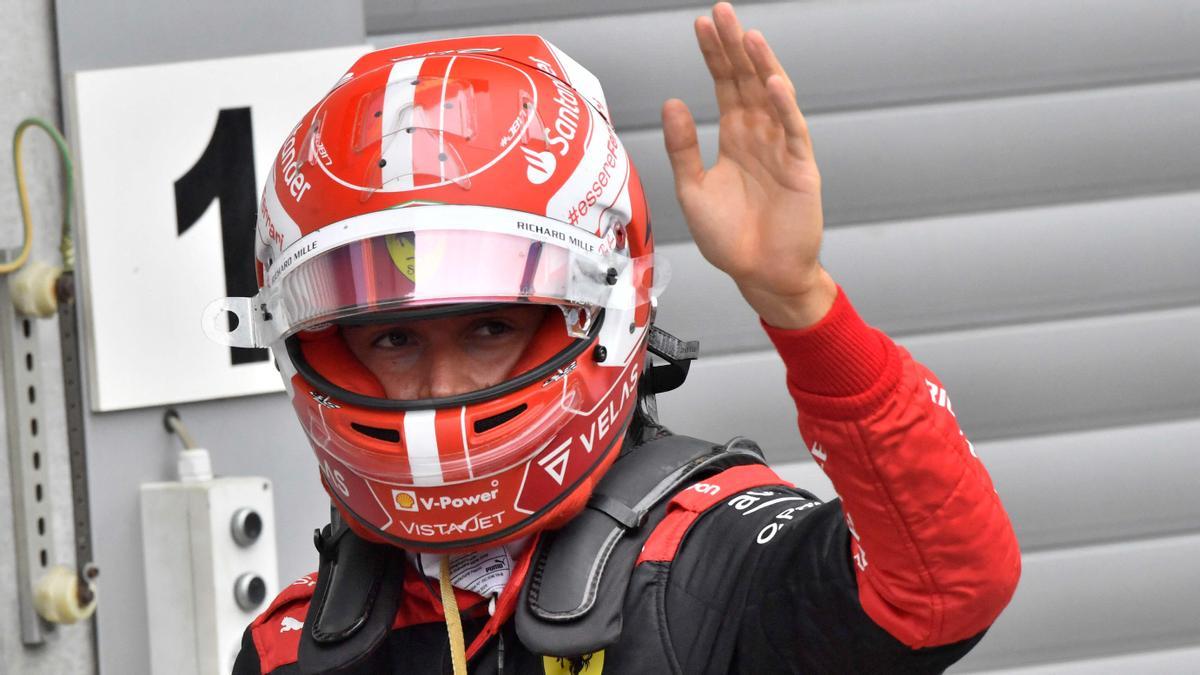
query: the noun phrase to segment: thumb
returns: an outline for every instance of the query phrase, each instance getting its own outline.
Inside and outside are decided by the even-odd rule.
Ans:
[[[699,148],[696,127],[692,116],[684,101],[677,99],[670,99],[663,104],[662,115],[665,146],[674,176],[677,194],[682,192],[685,188],[699,182],[704,173],[704,167]]]

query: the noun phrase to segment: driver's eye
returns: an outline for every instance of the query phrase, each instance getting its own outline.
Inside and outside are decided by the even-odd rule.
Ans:
[[[507,324],[498,320],[490,320],[483,323],[476,329],[476,333],[483,336],[494,336],[501,335],[510,331],[511,327]]]
[[[411,341],[409,334],[403,331],[393,330],[382,335],[375,341],[374,346],[386,348],[394,348],[403,347],[409,345]]]

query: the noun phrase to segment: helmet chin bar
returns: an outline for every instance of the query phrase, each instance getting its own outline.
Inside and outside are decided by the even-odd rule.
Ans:
[[[349,391],[331,382],[309,364],[302,351],[299,338],[293,335],[285,340],[287,352],[297,372],[320,393],[350,404],[374,409],[393,410],[421,410],[464,406],[496,398],[518,390],[534,382],[551,376],[560,368],[574,360],[587,351],[596,340],[604,321],[605,311],[601,310],[592,324],[587,337],[576,339],[565,348],[540,365],[505,382],[473,392],[447,397],[413,400],[397,400],[368,396]]]
[[[632,407],[621,422],[620,433],[616,433],[587,469],[569,486],[543,507],[520,522],[498,531],[467,540],[437,543],[401,539],[378,528],[358,516],[338,495],[337,490],[325,490],[336,503],[338,509],[347,514],[351,514],[355,523],[388,544],[407,550],[426,552],[449,552],[479,549],[484,545],[513,535],[542,519],[564,500],[582,486],[585,481],[595,477],[595,470],[615,451],[622,449],[617,446],[623,444],[637,409],[636,405]]]

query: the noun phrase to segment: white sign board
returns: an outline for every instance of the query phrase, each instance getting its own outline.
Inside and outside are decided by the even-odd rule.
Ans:
[[[280,378],[266,352],[235,351],[208,341],[200,328],[201,311],[213,298],[254,292],[229,289],[253,278],[253,216],[272,159],[291,128],[368,48],[363,46],[75,73],[68,92],[73,146],[77,152],[80,214],[78,263],[92,407],[99,412],[281,390]]]

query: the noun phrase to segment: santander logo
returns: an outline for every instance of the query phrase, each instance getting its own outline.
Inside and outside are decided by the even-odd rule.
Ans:
[[[556,169],[556,159],[553,153],[548,151],[537,152],[522,145],[521,149],[529,163],[526,174],[529,181],[535,185],[541,185],[548,181],[553,175]]]

